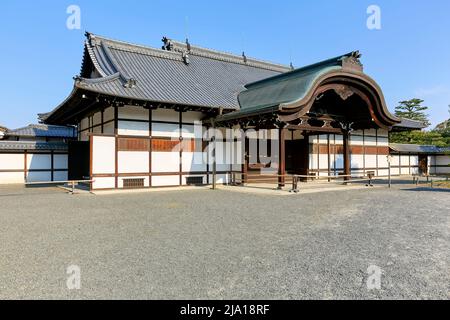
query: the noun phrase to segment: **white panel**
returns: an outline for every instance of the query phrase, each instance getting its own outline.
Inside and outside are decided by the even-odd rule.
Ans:
[[[119,173],[145,173],[149,172],[149,152],[131,152],[119,151],[118,154],[118,169]]]
[[[355,145],[362,146],[363,144],[363,138],[362,136],[352,135],[351,135],[350,139],[350,143],[351,145]]]
[[[101,124],[101,112],[98,112],[94,114],[93,117],[93,124],[94,126],[97,125]]]
[[[144,120],[149,120],[149,111],[141,107],[135,106],[124,106],[126,107],[122,107],[118,108],[118,114],[119,118],[125,119]]]
[[[417,168],[411,168],[411,174],[414,175],[418,175],[419,173],[419,169]]]
[[[155,122],[156,121],[177,122],[178,124],[179,120],[179,112],[169,109],[158,109],[153,111],[152,112],[152,118]]]
[[[182,176],[182,183],[183,185],[187,185],[186,179],[189,177],[202,177],[203,183],[203,184],[207,184],[207,176],[205,175],[185,175],[187,176]]]
[[[364,159],[363,155],[351,155],[351,168],[354,169],[363,169],[364,167]]]
[[[230,170],[230,167],[232,154],[231,149],[232,151],[232,143],[230,142],[223,142],[217,141],[216,144],[216,170],[219,171],[226,171]],[[209,158],[209,164],[212,165],[214,161],[212,154],[213,148],[211,143],[211,148],[208,148],[209,155],[208,160]]]
[[[108,120],[113,120],[114,118],[114,108],[112,107],[110,107],[104,110],[104,116],[103,114],[104,120],[103,118],[104,122],[110,121]]]
[[[401,165],[404,166],[409,166],[409,156],[407,155],[403,155],[399,158],[401,158]]]
[[[394,167],[392,168],[391,169],[391,175],[399,175],[400,173],[400,171],[398,167]]]
[[[440,168],[436,168],[436,174],[450,174],[450,167],[438,167]]]
[[[389,143],[388,138],[378,137],[378,146],[389,146]]]
[[[365,167],[368,168],[376,168],[377,164],[377,156],[375,155],[365,155]]]
[[[51,171],[46,171],[44,172],[28,172],[27,175],[27,182],[47,182],[51,181]]]
[[[24,158],[25,160],[24,154],[1,154],[0,152],[0,170],[23,170],[24,168]]]
[[[66,154],[55,154],[54,157],[54,169],[68,169],[68,155]]]
[[[202,120],[205,115],[202,113],[200,112],[191,111],[187,112],[184,112],[182,115],[182,122],[185,123],[195,123],[193,122],[198,121]]]
[[[206,131],[205,127],[204,127],[200,125],[183,125],[181,133],[182,137],[187,138],[203,139],[204,134]]]
[[[334,162],[334,164],[333,168],[340,169],[342,169],[344,166],[344,156],[341,154],[336,154]]]
[[[313,170],[316,169],[318,169],[318,167],[317,154],[310,154],[309,157],[309,168]]]
[[[435,161],[436,165],[443,165],[447,166],[450,165],[450,156],[446,155],[444,156],[437,156],[435,157]]]
[[[338,145],[343,145],[343,136],[341,135],[335,135],[335,144]]]
[[[398,155],[392,155],[391,166],[399,166],[400,156]]]
[[[32,170],[39,169],[51,169],[51,155],[39,154],[28,154],[27,157],[27,168]]]
[[[223,184],[229,183],[229,175],[227,174],[217,174],[216,177],[216,183]],[[213,180],[213,175],[211,175],[209,177],[211,183]]]
[[[152,126],[152,136],[155,137],[171,137],[178,138],[180,137],[180,133],[179,126],[178,124],[155,123],[153,123]]]
[[[180,168],[179,169],[180,161],[180,156],[178,152],[152,152],[152,172],[179,172]]]
[[[376,134],[376,129],[366,129],[364,130],[364,134],[367,138],[369,136],[376,137],[377,133]]]
[[[404,175],[409,175],[409,171],[410,173],[409,168],[410,167],[406,168],[401,168],[401,174]]]
[[[320,153],[319,158],[320,169],[328,169],[328,155],[326,154],[321,154]]]
[[[103,129],[103,134],[110,135],[114,134],[115,133],[114,122],[111,122],[104,124]]]
[[[54,174],[54,181],[67,181],[68,179],[68,172],[66,171],[55,171]]]
[[[383,170],[378,170],[378,176],[383,177],[384,177],[388,176],[389,172],[387,169],[381,169]]]
[[[207,158],[207,154],[202,152],[183,152],[182,155],[182,171],[185,172],[193,172],[206,171],[207,167],[206,162]]]
[[[387,139],[388,135],[389,135],[387,130],[382,129],[378,129],[378,137],[386,137]]]
[[[377,145],[377,141],[376,137],[370,137],[372,136],[367,137],[366,135],[364,143],[367,146],[375,146]]]
[[[152,186],[179,186],[180,183],[179,176],[153,176],[152,179]]]
[[[115,137],[100,137],[96,136],[92,137],[93,141],[92,152],[92,166],[93,166],[92,170],[94,174],[108,174],[115,173]]]
[[[111,177],[106,177],[98,178],[98,177],[93,179],[96,180],[92,183],[92,187],[94,190],[97,189],[110,189],[115,188],[115,178]]]
[[[0,184],[23,184],[24,182],[24,173],[22,172],[0,172]]]
[[[119,135],[141,136],[149,136],[149,124],[148,122],[144,122],[124,121],[120,120],[118,123],[118,131]]]
[[[319,140],[318,140],[320,144],[327,144],[328,142],[328,140],[327,135],[319,135]]]
[[[138,176],[131,176],[129,177],[119,177],[118,180],[118,188],[123,188],[123,180],[126,179],[144,179],[144,187],[149,187],[150,185],[150,177],[148,176],[136,177]]]
[[[378,168],[386,168],[388,167],[388,163],[386,155],[378,155]]]
[[[411,166],[418,166],[419,164],[419,157],[416,155],[411,155],[410,160],[411,162]]]

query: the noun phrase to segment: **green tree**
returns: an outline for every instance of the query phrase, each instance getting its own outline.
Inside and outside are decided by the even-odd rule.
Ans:
[[[398,103],[400,104],[395,108],[395,115],[399,117],[423,122],[428,128],[431,124],[426,113],[428,107],[421,104],[425,101],[420,99],[414,98],[414,99],[402,101]]]

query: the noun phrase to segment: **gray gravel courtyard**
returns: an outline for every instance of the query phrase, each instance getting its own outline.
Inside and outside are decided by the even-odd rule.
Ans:
[[[55,189],[10,190],[0,187],[0,298],[127,299],[414,299],[450,299],[450,192],[398,187],[393,189],[380,188],[286,196],[247,194],[227,191],[193,190],[106,195],[97,196],[88,194],[71,196]],[[81,271],[81,290],[67,290],[66,267],[77,264]],[[370,264],[382,268],[381,290],[368,290],[366,283]]]

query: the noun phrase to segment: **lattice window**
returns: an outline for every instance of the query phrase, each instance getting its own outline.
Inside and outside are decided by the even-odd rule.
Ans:
[[[144,178],[130,178],[128,179],[123,179],[123,187],[124,189],[143,188],[144,186]]]

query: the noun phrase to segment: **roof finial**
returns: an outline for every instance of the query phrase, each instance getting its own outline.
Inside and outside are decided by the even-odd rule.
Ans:
[[[246,57],[245,52],[242,52],[242,56],[244,60],[245,63],[247,63],[247,55]]]
[[[191,44],[189,42],[188,38],[186,38],[186,42],[187,50],[189,53],[191,50]]]
[[[294,63],[290,62],[290,69],[293,70],[295,69],[293,64]]]

